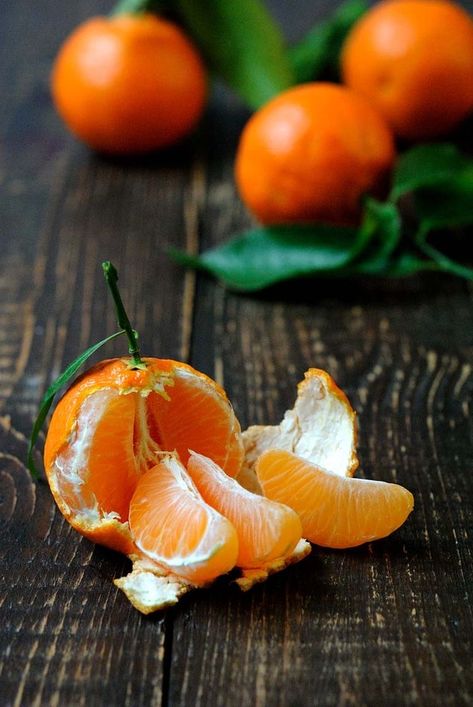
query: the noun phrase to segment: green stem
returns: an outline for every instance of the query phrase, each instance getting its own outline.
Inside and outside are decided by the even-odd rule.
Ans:
[[[134,367],[142,367],[146,365],[141,359],[138,344],[138,333],[132,327],[128,317],[117,285],[118,279],[118,274],[116,269],[110,261],[106,261],[102,263],[105,279],[110,290],[115,304],[117,319],[119,327],[124,330],[127,336],[129,344],[128,350]]]
[[[113,16],[124,14],[138,15],[150,12],[158,12],[164,8],[167,3],[160,0],[118,0],[118,1],[110,14]]]

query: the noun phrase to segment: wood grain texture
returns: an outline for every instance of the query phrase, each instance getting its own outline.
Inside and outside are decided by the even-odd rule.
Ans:
[[[473,703],[471,589],[472,585],[473,427],[471,415],[473,348],[472,286],[446,277],[418,277],[400,282],[293,283],[257,297],[231,295],[207,278],[185,274],[163,255],[168,244],[194,250],[215,244],[250,223],[233,187],[232,162],[238,134],[248,115],[237,101],[218,89],[199,136],[178,149],[142,160],[106,160],[91,155],[67,136],[50,106],[47,84],[51,60],[63,36],[79,21],[110,6],[109,2],[84,0],[60,8],[51,1],[32,6],[24,0],[4,0],[0,9],[1,152],[0,157],[0,530],[0,705],[220,705],[226,707],[332,705],[468,705]],[[121,272],[124,297],[146,353],[184,359],[223,382],[243,425],[278,421],[295,396],[295,385],[310,365],[328,369],[345,389],[359,413],[362,475],[405,484],[415,494],[416,508],[407,525],[389,539],[347,553],[315,549],[310,558],[243,595],[223,578],[210,589],[186,596],[174,610],[146,619],[133,610],[110,581],[125,571],[128,561],[79,537],[61,518],[44,483],[33,485],[24,467],[26,440],[39,399],[49,383],[78,352],[114,329],[113,313],[101,279],[99,262],[111,257]],[[292,3],[272,2],[291,36],[298,36],[310,22],[326,13],[333,3],[298,0],[296,13]],[[120,354],[122,343],[115,342],[97,356]]]

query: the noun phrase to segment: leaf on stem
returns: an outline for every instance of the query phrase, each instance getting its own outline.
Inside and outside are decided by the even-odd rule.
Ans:
[[[210,69],[218,75],[253,108],[258,108],[268,100],[293,84],[294,78],[289,61],[282,33],[263,3],[259,0],[174,0],[167,4],[177,15],[203,54]]]
[[[289,57],[296,79],[296,83],[302,83],[319,79],[323,75],[328,74],[332,77],[337,77],[339,72],[339,58],[342,47],[348,33],[357,20],[361,17],[368,8],[367,0],[349,0],[335,10],[332,16],[316,25],[300,40],[289,49]]]
[[[285,280],[301,276],[345,274],[352,271],[351,265],[356,262],[376,238],[373,257],[379,263],[380,256],[385,265],[387,255],[395,248],[399,238],[399,218],[395,205],[382,203],[367,198],[362,225],[357,229],[353,227],[341,227],[323,224],[303,225],[299,224],[261,227],[246,232],[230,241],[205,252],[199,256],[189,255],[175,250],[170,253],[174,260],[186,266],[201,269],[215,276],[230,288],[245,291],[255,291]]]
[[[27,458],[27,465],[34,479],[39,477],[39,475],[34,463],[33,456],[34,448],[40,432],[42,428],[55,396],[64,385],[75,376],[77,372],[87,359],[95,353],[99,348],[121,335],[126,333],[123,329],[111,335],[90,347],[72,362],[64,371],[48,388],[41,402],[38,415],[33,426],[29,442]]]
[[[427,144],[414,147],[407,151],[399,157],[395,168],[390,200],[396,201],[405,194],[425,188],[446,187],[462,173],[466,171],[471,174],[473,161],[461,153],[456,146],[450,143],[441,143],[437,144]]]

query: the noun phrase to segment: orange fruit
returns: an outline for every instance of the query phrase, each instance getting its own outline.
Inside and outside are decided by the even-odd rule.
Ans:
[[[252,493],[243,488],[233,479],[228,476],[210,459],[200,454],[191,452],[187,470],[195,485],[204,500],[230,521],[236,530],[239,542],[239,550],[236,565],[242,568],[261,568],[275,560],[287,557],[291,554],[302,536],[301,523],[296,513],[288,507]]]
[[[254,425],[244,431],[242,436],[245,448],[245,459],[236,480],[251,491],[262,493],[255,473],[255,465],[262,452],[274,448],[290,451],[331,471],[342,476],[352,476],[359,465],[356,449],[358,434],[356,415],[347,397],[327,372],[320,369],[311,368],[304,375],[304,380],[298,384],[296,401],[293,409],[287,411],[279,425],[269,426]]]
[[[211,379],[184,363],[144,357],[145,368],[132,368],[129,359],[113,359],[101,362],[82,375],[68,390],[58,404],[51,419],[45,445],[44,464],[51,490],[60,509],[72,526],[92,540],[129,554],[134,550],[127,525],[129,504],[141,474],[156,464],[158,452],[175,450],[183,463],[187,463],[189,446],[211,458],[233,477],[239,472],[244,454],[239,424],[223,389]]]
[[[136,153],[157,149],[173,144],[191,132],[203,112],[207,93],[205,69],[197,51],[190,41],[177,26],[152,14],[141,14],[92,18],[77,28],[64,42],[55,61],[52,74],[52,94],[57,110],[71,131],[80,139],[94,149],[109,153]]]
[[[242,199],[250,211],[264,224],[278,224],[294,222],[331,222],[339,224],[350,224],[359,220],[361,199],[364,194],[382,192],[395,155],[392,135],[384,120],[367,101],[345,87],[327,83],[312,83],[295,87],[283,92],[256,112],[245,127],[238,147],[235,170],[236,180]]]
[[[466,11],[454,3],[446,0],[390,0],[376,5],[359,20],[348,35],[342,54],[342,70],[345,83],[370,101],[384,116],[398,135],[410,139],[430,138],[448,132],[473,109],[473,21]]]
[[[324,469],[287,451],[274,449],[264,452],[258,460],[256,470],[264,495],[271,499],[287,505],[294,509],[300,517],[304,534],[312,543],[332,548],[349,548],[387,536],[403,524],[412,510],[414,504],[412,494],[400,485],[384,482],[344,477]]]
[[[238,551],[238,539],[236,531],[231,523],[202,499],[182,464],[174,456],[166,456],[140,478],[130,503],[129,520],[131,534],[137,547],[154,562],[197,586],[205,584],[235,567]]]

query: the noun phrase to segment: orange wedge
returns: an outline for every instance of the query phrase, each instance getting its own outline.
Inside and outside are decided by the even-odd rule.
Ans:
[[[129,359],[114,359],[101,362],[82,375],[63,396],[53,414],[46,439],[44,459],[47,477],[57,504],[68,521],[80,532],[94,541],[129,554],[135,552],[127,522],[130,501],[141,475],[156,463],[158,454],[163,451],[176,452],[185,464],[191,447],[215,460],[231,476],[238,474],[243,458],[243,448],[239,424],[223,389],[205,375],[180,362],[146,357],[141,368],[131,367]]]
[[[250,426],[243,434],[245,449],[245,460],[237,480],[244,486],[253,492],[262,493],[255,474],[255,465],[258,458],[264,451],[274,448],[283,449],[328,469],[341,476],[352,476],[359,464],[356,449],[358,433],[356,415],[346,396],[327,372],[312,367],[305,374],[304,380],[299,383],[297,398],[293,409],[287,411],[279,425],[271,426]]]
[[[290,557],[301,538],[302,528],[298,515],[288,507],[249,492],[228,476],[214,462],[203,455],[192,452],[188,463],[188,472],[204,500],[230,521],[236,530],[239,542],[239,551],[236,563],[239,568],[264,569],[275,561]]]
[[[411,493],[397,484],[343,477],[335,473],[321,469],[318,465],[309,462],[287,451],[274,449],[264,452],[257,461],[256,472],[264,494],[272,500],[288,505],[296,511],[301,519],[304,536],[314,543],[331,548],[349,548],[387,536],[403,524],[413,509],[414,501]]]
[[[139,481],[130,504],[129,521],[131,534],[138,549],[148,558],[173,574],[197,586],[201,586],[230,571],[236,564],[238,552],[238,536],[231,522],[204,501],[183,466],[175,456],[165,456],[159,463],[144,474]]]

